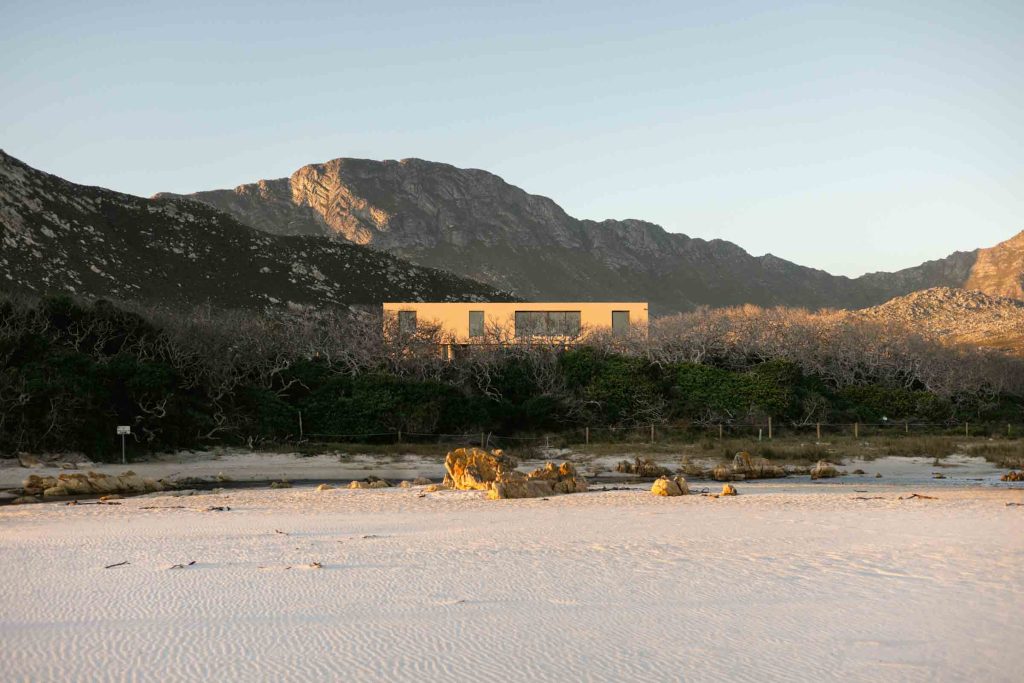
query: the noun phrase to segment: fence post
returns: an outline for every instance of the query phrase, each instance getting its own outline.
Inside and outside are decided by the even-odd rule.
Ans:
[[[480,432],[480,439],[481,449],[485,449],[485,437],[484,432]]]
[[[550,439],[549,435],[545,435],[545,449],[549,450],[550,448]]]
[[[859,422],[855,422],[854,425],[854,434],[855,438],[859,438]]]
[[[655,444],[655,426],[652,424],[650,428],[650,438],[651,444]]]
[[[969,422],[965,422],[965,437],[969,437]]]
[[[298,410],[298,422],[300,437],[300,443],[303,439],[303,426],[301,410]]]
[[[816,422],[816,427],[817,441],[821,441],[821,424],[819,421],[817,424]]]
[[[762,441],[762,433],[763,431],[760,427],[758,430],[758,440],[759,442]]]
[[[586,427],[585,428],[585,444],[589,446],[589,426],[588,426]]]
[[[397,443],[400,444],[402,443],[402,433],[400,428],[399,427],[397,434]]]
[[[719,436],[719,440],[723,440],[723,425],[720,423],[718,427]]]
[[[909,433],[909,424],[906,420],[905,423],[905,433]]]
[[[770,441],[773,437],[772,418],[768,417],[767,428],[768,426],[768,437]]]

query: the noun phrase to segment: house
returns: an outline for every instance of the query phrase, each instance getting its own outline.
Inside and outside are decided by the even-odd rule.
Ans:
[[[383,303],[386,330],[391,329],[401,335],[412,335],[427,327],[438,332],[447,344],[466,344],[523,341],[564,341],[577,338],[588,332],[605,330],[624,335],[640,330],[646,333],[648,321],[648,304],[644,302],[586,302],[452,303]]]

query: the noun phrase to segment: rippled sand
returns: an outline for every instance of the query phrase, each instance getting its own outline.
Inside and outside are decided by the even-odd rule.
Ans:
[[[898,500],[916,490],[890,486],[808,485],[742,484],[738,498],[655,498],[642,491],[599,492],[527,501],[485,501],[476,492],[423,493],[422,489],[359,490],[242,490],[188,497],[157,496],[126,499],[118,506],[35,505],[0,508],[0,678],[14,680],[547,680],[883,680],[1017,680],[1024,625],[1024,510],[1024,490],[924,489],[937,500]]]

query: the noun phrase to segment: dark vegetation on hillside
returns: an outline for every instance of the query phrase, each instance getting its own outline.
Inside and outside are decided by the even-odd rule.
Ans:
[[[376,316],[337,312],[282,314],[272,317],[202,308],[187,313],[58,298],[0,298],[0,452],[80,450],[94,457],[107,457],[119,448],[113,429],[119,423],[133,425],[134,452],[296,440],[300,411],[305,433],[345,435],[393,431],[447,433],[482,430],[525,435],[582,426],[743,424],[773,416],[776,425],[880,420],[1020,422],[1024,400],[1024,362],[995,353],[944,347],[900,330],[842,316],[830,318],[793,311],[749,308],[686,314],[655,321],[648,338],[611,339],[595,333],[573,348],[493,345],[461,350],[450,363],[438,354],[438,336],[425,329],[418,337],[389,343]]]

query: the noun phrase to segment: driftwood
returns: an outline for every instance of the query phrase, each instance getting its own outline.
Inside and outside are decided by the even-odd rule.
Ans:
[[[172,565],[169,569],[183,569],[189,566],[195,565],[197,561],[193,560],[187,563],[181,563]]]
[[[881,496],[866,497],[864,496],[857,496],[852,498],[854,500],[874,500],[885,499]]]
[[[916,498],[919,499],[924,499],[933,500],[938,499],[934,496],[930,496],[922,494],[914,493],[905,497],[899,497],[899,500],[907,500]]]
[[[130,562],[128,561],[124,561],[106,566],[103,568],[108,569],[113,568],[130,564]]]

